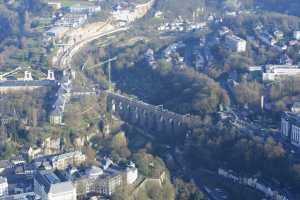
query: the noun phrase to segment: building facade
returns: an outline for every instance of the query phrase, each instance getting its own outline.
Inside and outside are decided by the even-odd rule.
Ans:
[[[295,65],[291,65],[287,64],[288,65],[267,65],[265,66],[265,70],[262,75],[263,81],[271,81],[284,79],[288,77],[300,77],[300,70],[299,66]]]
[[[75,152],[71,152],[63,154],[62,154],[52,157],[51,162],[52,166],[54,169],[63,170],[65,169],[69,166],[77,166],[85,162],[86,158],[84,154],[82,152],[78,151],[73,151]]]
[[[77,199],[76,194],[76,189],[70,181],[64,181],[60,180],[56,174],[54,172],[50,171],[38,171],[34,179],[34,192],[40,196],[42,200],[75,200]]]
[[[286,112],[282,115],[281,120],[281,133],[282,137],[289,141],[292,144],[297,147],[300,147],[300,115],[295,113],[287,112]]]
[[[8,195],[8,185],[7,178],[4,177],[0,177],[0,196],[4,196]]]
[[[225,43],[226,47],[234,51],[239,52],[245,52],[246,50],[247,44],[246,40],[245,40],[234,35],[226,35],[225,38]]]

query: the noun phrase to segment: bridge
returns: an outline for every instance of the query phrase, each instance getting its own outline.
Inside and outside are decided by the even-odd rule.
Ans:
[[[185,138],[186,134],[191,130],[191,122],[195,120],[192,116],[188,115],[181,115],[162,108],[162,106],[156,106],[149,104],[143,102],[138,100],[115,93],[111,92],[106,92],[107,94],[106,105],[107,103],[107,110],[112,114],[118,118],[130,124],[148,131],[155,134],[164,134],[168,136],[176,136],[180,135]]]

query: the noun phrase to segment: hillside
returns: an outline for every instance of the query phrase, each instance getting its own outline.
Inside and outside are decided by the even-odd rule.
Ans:
[[[16,65],[25,62],[30,63],[32,58],[30,57],[34,56],[34,52],[39,52],[39,55],[42,51],[39,49],[41,44],[40,37],[43,30],[35,29],[40,22],[38,21],[44,19],[49,18],[49,9],[46,4],[44,4],[37,0],[25,0],[23,1],[18,1],[0,2],[0,66],[7,65]],[[36,57],[35,60],[39,60],[41,59]]]

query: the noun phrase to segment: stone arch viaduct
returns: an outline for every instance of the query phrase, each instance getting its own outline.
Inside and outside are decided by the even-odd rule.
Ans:
[[[107,92],[107,110],[113,114],[113,115],[130,124],[147,130],[153,133],[158,133],[173,134],[175,135],[180,134],[184,135],[189,132],[190,128],[190,123],[191,117],[188,115],[181,115],[164,109],[160,106],[156,106],[149,104],[143,102],[138,100],[115,93]]]

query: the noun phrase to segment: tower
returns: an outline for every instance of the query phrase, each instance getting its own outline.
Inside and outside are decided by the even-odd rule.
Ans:
[[[47,79],[50,80],[55,80],[54,72],[52,70],[48,70]]]
[[[31,73],[32,72],[26,71],[25,70],[24,79],[25,80],[33,80]]]

